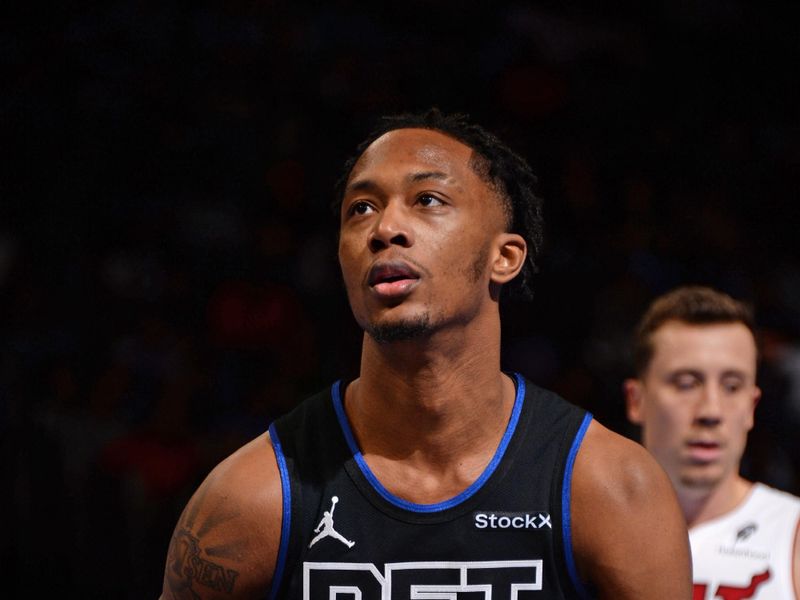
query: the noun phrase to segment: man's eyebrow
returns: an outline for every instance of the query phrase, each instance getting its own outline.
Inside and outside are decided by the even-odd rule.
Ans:
[[[737,369],[727,369],[722,372],[721,377],[726,378],[734,377],[742,379],[747,379],[747,375],[744,371]]]
[[[409,183],[415,183],[431,179],[440,181],[455,180],[450,174],[438,171],[421,171],[408,174],[405,179]],[[345,192],[372,191],[376,191],[381,188],[378,183],[371,179],[356,179],[347,185]]]
[[[673,379],[687,375],[689,375],[701,379],[705,379],[705,373],[701,370],[690,367],[679,367],[672,370],[667,373],[667,379]]]
[[[345,192],[362,191],[369,191],[377,189],[379,186],[375,181],[368,179],[362,179],[350,182],[346,187]]]
[[[429,179],[439,180],[443,181],[448,179],[452,179],[452,176],[446,173],[437,171],[426,171],[409,174],[407,177],[407,180],[414,183]]]

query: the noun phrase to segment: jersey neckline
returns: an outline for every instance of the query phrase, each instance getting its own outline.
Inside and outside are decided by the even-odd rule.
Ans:
[[[331,393],[334,407],[339,424],[353,458],[362,474],[378,495],[393,506],[415,513],[429,514],[444,511],[460,505],[475,495],[492,476],[501,462],[517,427],[522,409],[525,392],[525,380],[517,373],[511,373],[516,389],[516,393],[511,415],[505,431],[490,462],[476,480],[464,490],[452,498],[432,504],[423,504],[407,501],[393,494],[385,488],[369,467],[356,441],[344,409],[341,379],[332,385]]]
[[[727,512],[723,513],[689,528],[688,531],[694,535],[698,535],[707,529],[712,529],[716,526],[729,520],[740,519],[742,514],[749,510],[763,498],[763,493],[770,488],[761,482],[750,482],[750,486],[745,495],[736,506]]]

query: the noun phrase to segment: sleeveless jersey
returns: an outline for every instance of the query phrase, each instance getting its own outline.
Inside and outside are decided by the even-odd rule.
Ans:
[[[577,575],[571,547],[569,502],[572,466],[592,415],[515,375],[516,397],[509,424],[489,465],[471,486],[451,499],[434,504],[416,504],[392,495],[370,470],[355,441],[343,407],[343,386],[339,381],[330,390],[314,396],[271,425],[270,434],[278,462],[283,491],[283,517],[280,546],[270,598],[314,600],[403,600],[491,598],[495,600],[543,600],[590,597]]]
[[[738,600],[748,598],[759,600],[787,600],[795,598],[792,574],[793,545],[800,516],[800,498],[756,482],[743,503],[735,509],[722,517],[700,524],[689,531],[693,559],[694,581],[694,600]]]

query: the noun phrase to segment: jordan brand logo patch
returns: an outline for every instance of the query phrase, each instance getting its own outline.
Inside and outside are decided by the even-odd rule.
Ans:
[[[333,522],[333,514],[339,497],[335,495],[331,499],[331,506],[330,511],[324,511],[324,516],[318,525],[314,530],[318,535],[313,538],[309,545],[309,548],[322,539],[326,537],[331,537],[341,542],[350,548],[354,546],[356,542],[348,540],[335,530]]]

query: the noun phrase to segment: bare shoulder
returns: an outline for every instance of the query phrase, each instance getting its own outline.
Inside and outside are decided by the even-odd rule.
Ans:
[[[571,492],[572,531],[575,556],[582,577],[596,587],[601,598],[692,598],[691,567],[687,529],[674,492],[666,474],[643,447],[607,429],[596,422],[592,422],[578,453],[574,467]]]
[[[658,500],[662,493],[675,497],[667,477],[661,468],[647,451],[640,445],[622,436],[611,431],[596,421],[592,421],[577,456],[573,484],[573,494],[583,492],[599,496],[595,501],[604,498],[607,502],[628,503],[636,503],[649,498]]]
[[[162,598],[166,600],[174,599],[263,598],[271,580],[278,551],[282,516],[282,494],[279,470],[269,436],[265,433],[244,446],[220,463],[208,476],[189,501],[175,528],[166,560]]]

